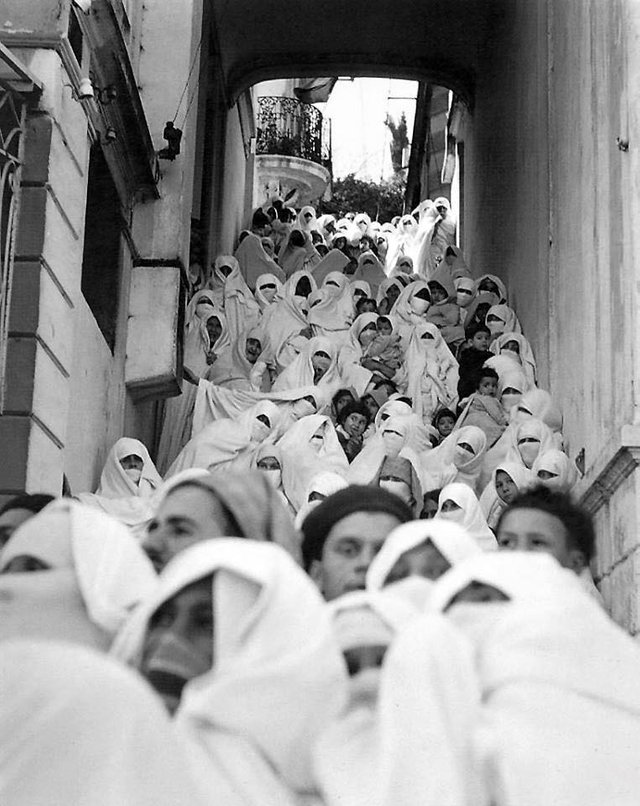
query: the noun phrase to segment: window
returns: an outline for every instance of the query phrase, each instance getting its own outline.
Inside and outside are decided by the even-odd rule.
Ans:
[[[120,290],[121,258],[121,238],[122,222],[119,197],[101,148],[94,144],[90,156],[81,288],[84,296],[109,347],[113,354],[115,346]]]

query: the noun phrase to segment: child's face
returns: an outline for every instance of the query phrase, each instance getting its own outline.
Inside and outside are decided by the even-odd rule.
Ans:
[[[346,418],[344,422],[344,429],[350,436],[358,438],[364,434],[367,426],[367,420],[365,416],[358,412],[351,412]]]
[[[497,379],[490,377],[482,377],[479,382],[478,387],[478,392],[480,395],[484,395],[492,397],[497,397]]]
[[[444,437],[448,436],[453,430],[455,423],[453,418],[448,416],[444,416],[439,419],[438,423],[437,428],[440,434]]]
[[[509,504],[514,500],[518,493],[518,489],[511,477],[504,471],[500,470],[496,472],[495,486],[497,494],[504,503]]]
[[[390,322],[382,320],[384,321],[378,321],[377,326],[377,331],[379,335],[386,336],[392,336],[392,327]]]
[[[434,303],[438,303],[443,301],[447,299],[447,295],[445,289],[437,283],[433,282],[428,284],[429,289],[431,293],[432,301]]]
[[[376,309],[376,303],[372,300],[364,300],[358,307],[358,311],[361,313],[375,313]]]
[[[479,331],[474,334],[472,341],[472,346],[476,349],[482,351],[488,351],[490,338],[489,333],[483,331]]]
[[[249,337],[246,341],[245,354],[246,359],[252,364],[256,363],[260,355],[262,350],[260,341]]]

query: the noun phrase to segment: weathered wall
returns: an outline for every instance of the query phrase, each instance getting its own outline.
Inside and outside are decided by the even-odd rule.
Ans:
[[[638,158],[632,149],[639,121],[628,94],[637,99],[638,10],[633,0],[519,0],[508,5],[507,13],[493,30],[479,80],[475,107],[465,138],[465,244],[475,273],[494,271],[508,278],[509,294],[537,354],[541,385],[549,389],[565,413],[564,432],[572,459],[584,448],[586,474],[577,491],[597,515],[599,554],[595,569],[615,618],[633,630],[638,620],[637,584],[638,482],[633,474],[637,439],[634,385],[638,380],[634,312],[637,308]],[[616,137],[631,140],[630,153],[618,150]]]

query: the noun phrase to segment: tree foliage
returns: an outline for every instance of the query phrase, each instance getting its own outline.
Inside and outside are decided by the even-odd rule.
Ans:
[[[333,181],[332,188],[332,199],[321,203],[321,213],[328,213],[341,217],[348,212],[360,213],[365,212],[374,220],[385,222],[389,221],[395,216],[402,215],[404,208],[405,180],[401,177],[396,177],[388,181],[376,182],[357,179],[354,174],[350,174],[343,178]]]
[[[398,174],[407,166],[403,166],[403,157],[405,149],[409,146],[407,123],[405,112],[403,111],[397,124],[388,114],[386,118],[385,123],[391,134],[392,139],[390,145],[391,157],[394,174]]]

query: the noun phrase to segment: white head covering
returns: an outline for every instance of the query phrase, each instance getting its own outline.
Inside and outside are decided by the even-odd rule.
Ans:
[[[221,308],[206,304],[197,304],[194,315],[186,319],[184,335],[184,365],[194,374],[199,377],[203,376],[207,368],[207,355],[213,348],[218,353],[231,344],[226,319]],[[207,328],[207,322],[213,317],[217,318],[221,325],[221,333],[216,342],[212,345]],[[208,292],[199,292],[203,295]]]
[[[385,459],[386,451],[383,436],[384,430],[388,428],[400,434],[404,438],[404,443],[398,455],[400,458],[409,459],[418,477],[421,482],[420,460],[411,444],[411,438],[414,422],[411,416],[392,415],[383,421],[377,421],[377,430],[365,444],[360,452],[351,463],[348,468],[347,478],[350,484],[359,484],[366,485],[374,482]]]
[[[0,553],[0,603],[4,603],[0,621],[0,635],[4,638],[22,636],[46,637],[78,641],[102,648],[106,648],[135,605],[155,589],[157,577],[150,562],[137,542],[125,527],[112,518],[92,508],[67,499],[61,499],[53,502],[15,531]],[[12,560],[22,555],[33,557],[47,564],[51,570],[13,574],[1,574]],[[70,612],[77,625],[84,622],[86,629],[67,624],[65,616]]]
[[[508,431],[510,438],[509,447],[507,451],[506,460],[513,462],[518,462],[526,467],[526,463],[523,458],[521,441],[527,439],[532,439],[539,443],[539,447],[538,452],[535,458],[550,449],[554,447],[553,435],[550,428],[541,421],[533,417],[526,417],[522,421],[513,428]]]
[[[345,700],[346,670],[332,633],[329,613],[313,583],[280,547],[251,541],[223,538],[196,544],[175,557],[162,575],[159,591],[137,611],[117,645],[117,655],[138,666],[150,619],[159,607],[195,581],[211,576],[215,626],[212,634],[214,663],[212,670],[186,683],[174,722],[184,738],[192,772],[207,797],[213,793],[221,803],[272,806],[295,803],[294,793],[312,790],[311,751],[317,736],[337,713]]]
[[[508,300],[506,285],[500,277],[492,274],[484,274],[476,280],[476,292],[480,292],[480,286],[484,280],[489,280],[495,284],[499,290],[499,298],[496,304],[507,304]]]
[[[487,484],[480,497],[480,506],[490,528],[495,529],[501,514],[507,505],[498,495],[496,489],[496,476],[499,470],[505,473],[512,479],[520,494],[536,484],[535,474],[529,470],[520,462],[513,462],[505,461],[498,464],[492,475],[491,481]]]
[[[357,268],[353,276],[353,280],[363,280],[368,282],[372,291],[372,296],[376,296],[379,287],[387,278],[382,264],[373,252],[368,250],[363,253],[359,256]]]
[[[308,326],[306,314],[306,299],[304,311],[296,295],[296,288],[300,280],[305,276],[309,281],[312,292],[318,288],[313,276],[307,271],[300,271],[292,275],[283,286],[283,299],[268,308],[263,317],[263,326],[267,333],[269,342],[274,355],[277,355],[281,347],[291,335],[296,334]]]
[[[319,333],[337,331],[346,331],[353,320],[354,312],[354,305],[349,278],[340,272],[334,271],[327,274],[322,283],[321,289],[324,293],[319,304],[310,307],[307,318],[309,322]]]
[[[338,717],[327,727],[316,746],[314,754],[314,767],[324,803],[328,806],[369,806],[377,802],[376,781],[378,758],[378,730],[376,708],[376,692],[380,669],[366,669],[349,680],[350,695],[349,702]],[[357,591],[340,597],[329,604],[337,639],[343,651],[369,646],[388,646],[398,632],[416,615],[416,610],[405,602],[386,593]]]
[[[313,356],[318,352],[325,352],[331,359],[330,366],[316,385],[331,392],[336,390],[340,384],[340,377],[338,367],[338,351],[336,345],[326,337],[318,336],[309,340],[300,354],[294,359],[290,365],[283,370],[274,383],[272,389],[275,393],[314,385],[314,369],[312,363]]]
[[[61,642],[17,640],[2,644],[2,673],[0,677],[0,802],[5,806],[57,804],[68,806],[134,806],[203,806],[207,801],[199,797],[187,773],[182,748],[160,703],[143,681],[120,664],[87,649]]]
[[[440,492],[436,517],[442,517],[460,524],[465,531],[477,542],[481,549],[488,551],[497,549],[497,541],[487,524],[476,496],[468,485],[454,482],[445,486]],[[453,501],[461,509],[451,513],[442,513],[443,504],[448,500]]]
[[[259,276],[256,281],[256,287],[254,295],[264,313],[264,310],[282,299],[283,285],[279,278],[274,273],[264,273]],[[266,285],[275,285],[276,289],[276,294],[273,300],[269,303],[262,290]]]
[[[340,350],[338,364],[341,376],[347,386],[352,386],[359,395],[363,395],[372,377],[372,373],[360,364],[364,349],[359,340],[360,335],[365,328],[376,324],[379,317],[377,313],[364,313],[357,316],[350,328],[348,341]]]
[[[250,290],[255,289],[258,277],[265,273],[270,273],[276,276],[281,282],[285,281],[284,272],[272,258],[268,256],[260,239],[257,235],[250,233],[240,243],[235,253],[235,257],[238,263],[240,272]]]
[[[519,361],[526,376],[529,387],[534,388],[537,382],[537,370],[535,358],[529,342],[522,333],[514,332],[505,332],[491,342],[490,350],[497,355],[501,355],[505,345],[509,342],[516,341],[519,347],[519,357],[513,354],[514,360]],[[507,355],[511,355],[510,351],[505,351]]]
[[[430,304],[431,296],[426,281],[418,280],[411,283],[404,288],[397,299],[392,308],[390,314],[396,328],[403,340],[403,346],[407,346],[416,325],[426,323],[425,312],[421,314],[416,314],[412,308],[412,300],[416,297],[419,292],[426,290]],[[395,283],[401,282],[399,278],[396,278]]]
[[[490,800],[532,806],[542,803],[561,803],[570,806],[597,806],[602,803],[631,804],[635,802],[640,781],[640,769],[636,762],[640,731],[640,685],[637,672],[640,665],[640,651],[637,644],[611,620],[585,592],[578,577],[547,555],[525,552],[502,552],[469,560],[442,578],[434,590],[433,604],[443,606],[473,580],[490,585],[510,596],[510,601],[492,605],[455,605],[447,614],[476,646],[476,674],[483,695],[482,717],[475,730],[474,752],[487,771]],[[543,755],[531,749],[544,746]]]
[[[334,472],[346,477],[349,466],[330,418],[324,415],[315,414],[303,417],[290,427],[279,443],[283,459],[283,486],[288,499],[297,512],[307,501],[307,489],[312,479],[322,472]],[[322,428],[322,443],[317,451],[310,443],[311,437]]]
[[[137,439],[123,437],[116,441],[109,453],[105,462],[96,494],[108,498],[119,498],[130,496],[145,498],[151,496],[162,485],[162,479],[158,473],[145,445]],[[138,456],[143,462],[142,474],[137,485],[129,478],[119,461],[130,455]]]
[[[424,419],[430,419],[437,408],[444,406],[448,408],[456,406],[459,374],[458,364],[445,342],[439,329],[431,323],[422,323],[414,326],[406,353],[407,393],[412,399],[415,412]],[[425,338],[425,334],[430,334],[433,338]]]
[[[395,528],[387,537],[381,549],[372,562],[368,570],[366,580],[367,590],[379,590],[383,588],[389,575],[398,561],[407,552],[430,541],[446,559],[452,567],[468,557],[482,552],[479,545],[465,530],[461,525],[438,518],[427,520],[420,520],[407,523]]]
[[[500,333],[522,333],[522,329],[515,311],[505,304],[500,304],[491,307],[488,311],[486,319],[488,320],[490,316],[496,316],[504,325]],[[487,326],[490,327],[490,325],[487,321]]]
[[[295,526],[299,530],[307,515],[317,506],[322,503],[322,499],[317,499],[309,502],[310,497],[314,492],[326,497],[348,486],[348,484],[343,475],[330,471],[326,471],[318,474],[311,479],[307,488],[305,502],[299,510],[295,519]]]
[[[181,471],[191,468],[203,468],[211,472],[244,471],[251,467],[254,455],[263,441],[268,440],[277,429],[281,415],[278,407],[271,400],[262,400],[234,420],[218,420],[205,427],[190,440],[178,456],[166,474],[167,479]],[[257,419],[263,415],[269,420],[268,433],[262,439],[256,439],[254,433]]]
[[[538,482],[553,490],[566,493],[570,493],[577,481],[578,477],[577,467],[564,452],[552,448],[540,453],[532,465],[532,473]],[[546,471],[554,474],[554,478],[542,479],[538,477],[539,471]]]
[[[348,265],[349,259],[341,250],[333,248],[312,269],[312,274],[315,280],[318,284],[322,284],[326,276],[333,272],[343,273],[344,268]]]
[[[295,223],[295,228],[299,229],[304,232],[310,232],[313,230],[320,230],[316,216],[316,211],[310,204],[301,208]],[[308,221],[305,217],[306,214],[311,214],[311,217]]]

